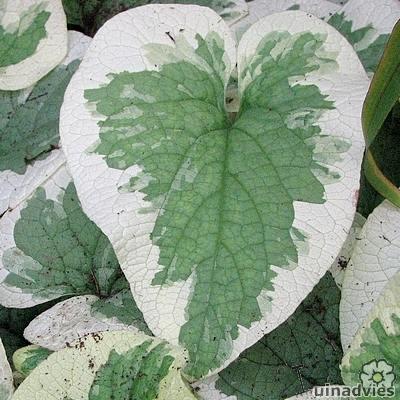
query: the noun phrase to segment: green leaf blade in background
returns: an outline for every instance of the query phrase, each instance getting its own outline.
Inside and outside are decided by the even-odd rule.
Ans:
[[[364,133],[368,147],[372,144],[388,115],[400,97],[400,20],[394,28],[387,44],[382,58],[370,86],[364,105],[362,120]]]

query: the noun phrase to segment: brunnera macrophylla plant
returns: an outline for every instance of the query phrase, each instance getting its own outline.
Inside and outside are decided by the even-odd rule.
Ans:
[[[1,0],[0,5],[0,90],[17,90],[29,87],[47,74],[62,61],[67,52],[67,28],[66,19],[61,0]]]
[[[223,369],[242,352],[289,317],[331,265],[346,238],[354,216],[363,148],[360,115],[369,80],[353,48],[335,29],[310,14],[292,11],[264,18],[248,29],[237,45],[226,23],[211,10],[196,6],[150,5],[121,13],[103,26],[95,37],[67,90],[61,111],[60,132],[63,148],[84,210],[110,239],[138,306],[153,334],[188,350],[188,363],[183,371],[190,380],[198,379]],[[226,90],[232,74],[237,74],[237,95],[240,105],[237,112],[226,112]]]

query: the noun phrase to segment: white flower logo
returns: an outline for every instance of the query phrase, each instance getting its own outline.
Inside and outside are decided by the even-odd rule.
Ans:
[[[360,374],[360,379],[364,388],[366,388],[374,386],[378,388],[388,388],[392,387],[395,379],[395,375],[393,372],[394,367],[386,362],[385,360],[373,360],[368,363],[364,365],[362,370]]]

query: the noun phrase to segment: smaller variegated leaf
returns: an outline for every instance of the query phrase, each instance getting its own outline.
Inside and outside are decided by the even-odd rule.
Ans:
[[[67,52],[67,32],[66,19],[62,5],[61,0],[1,0],[0,5],[0,90],[17,90],[29,87],[48,73],[61,62]]]
[[[363,400],[373,397],[399,399],[400,389],[400,271],[388,281],[388,282],[371,311],[360,327],[342,361],[342,376],[346,385],[352,386],[361,385],[362,392],[358,399]]]
[[[14,395],[13,400],[30,400],[33,393],[42,400],[66,399],[71,400],[108,400],[112,399],[147,400],[196,400],[180,372],[185,364],[185,355],[181,349],[175,348],[163,341],[141,334],[129,332],[100,332],[80,338],[71,348],[61,350],[51,355],[35,369],[31,373],[19,387]],[[56,384],[48,376],[54,377]]]
[[[48,358],[52,351],[42,347],[35,345],[30,345],[21,348],[16,351],[13,355],[13,363],[15,370],[21,374],[22,379],[26,378],[39,364]]]

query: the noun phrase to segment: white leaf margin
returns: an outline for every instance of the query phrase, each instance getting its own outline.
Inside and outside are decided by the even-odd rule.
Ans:
[[[41,3],[45,4],[45,10],[50,12],[50,16],[45,25],[47,36],[40,41],[34,54],[18,63],[6,67],[0,68],[0,90],[17,90],[27,88],[39,80],[60,63],[67,53],[67,22],[61,0],[46,0],[38,2],[37,0],[3,0],[3,7],[0,24],[7,30],[7,26],[18,23],[20,14],[27,11],[30,7]]]
[[[102,156],[85,152],[99,139],[98,121],[103,117],[93,115],[85,105],[84,90],[97,87],[108,81],[106,75],[111,72],[129,71],[155,68],[146,61],[140,47],[151,39],[156,43],[172,44],[165,32],[177,35],[179,27],[186,26],[184,34],[189,43],[194,43],[194,33],[206,34],[210,29],[216,30],[225,39],[227,56],[231,60],[235,60],[235,46],[227,27],[211,10],[196,6],[182,6],[151,5],[137,8],[120,14],[106,23],[97,34],[67,90],[61,113],[60,127],[62,144],[84,211],[106,234],[113,245],[122,268],[129,281],[136,301],[153,333],[177,345],[180,327],[185,323],[185,309],[190,293],[191,279],[163,288],[151,287],[150,283],[158,269],[158,251],[149,238],[156,216],[150,213],[145,215],[137,213],[145,204],[141,192],[119,194],[117,186],[125,183],[138,172],[138,168],[132,167],[124,171],[109,168]],[[281,323],[290,315],[332,264],[346,238],[354,216],[359,180],[359,174],[364,145],[360,122],[361,108],[369,83],[367,76],[352,47],[335,29],[313,16],[299,11],[290,11],[268,17],[257,23],[243,36],[238,52],[242,58],[251,56],[260,41],[267,32],[283,29],[293,33],[309,30],[328,34],[326,51],[338,53],[339,73],[334,73],[327,78],[316,74],[307,74],[307,82],[314,83],[337,104],[337,109],[326,112],[319,122],[321,130],[352,141],[352,147],[334,167],[345,175],[341,181],[326,186],[327,203],[323,205],[295,202],[295,226],[308,236],[309,253],[305,255],[303,249],[299,248],[299,267],[292,271],[276,268],[278,276],[274,281],[275,292],[262,292],[258,300],[263,311],[269,306],[268,318],[254,323],[249,330],[239,326],[239,338],[235,340],[233,353],[221,368],[231,362],[244,350]],[[124,48],[123,57],[116,56]],[[239,58],[239,71],[243,67]],[[150,15],[156,16],[152,21]],[[320,149],[324,153],[324,145]]]
[[[84,296],[76,296],[58,303],[32,320],[29,325],[25,328],[24,335],[25,339],[32,343],[54,351],[59,350],[68,346],[78,339],[91,333],[110,331],[129,331],[138,332],[139,330],[131,325],[127,325],[121,322],[115,317],[109,318],[93,313],[92,306],[99,298],[94,295],[86,295]]]
[[[55,150],[49,153],[46,158],[37,160],[27,166],[25,174],[19,174],[10,170],[0,171],[0,185],[1,189],[0,196],[0,216],[9,209],[13,209],[26,199],[43,182],[48,179],[52,172],[58,169],[65,161],[63,156],[60,151]],[[63,60],[60,65],[67,65],[73,61],[78,59],[82,59],[92,39],[82,33],[74,31],[68,31],[68,52],[66,56]],[[21,103],[23,103],[33,88],[32,86],[21,93]]]
[[[26,205],[26,200],[12,210],[6,213],[0,220],[0,304],[6,307],[19,308],[24,308],[33,306],[59,297],[57,294],[52,297],[45,296],[43,297],[34,296],[30,293],[25,293],[20,289],[3,283],[9,273],[4,267],[2,259],[4,254],[7,250],[16,246],[14,238],[14,227],[16,223],[20,218],[21,211]],[[71,177],[66,168],[65,159],[62,153],[59,151],[59,157],[56,164],[53,163],[49,165],[49,172],[44,174],[48,179],[41,183],[40,187],[44,189],[47,198],[58,202],[58,196],[61,194],[71,181]],[[28,200],[39,186],[32,189],[32,194],[26,199]]]
[[[400,269],[400,209],[386,200],[371,213],[358,236],[351,258],[345,273],[342,288],[342,296],[340,306],[340,320],[341,340],[343,351],[347,350],[356,333],[382,293],[386,285]]]
[[[13,376],[11,368],[9,363],[7,359],[6,353],[2,342],[0,337],[0,395],[5,395],[4,399],[3,396],[1,400],[11,400],[12,395],[14,391],[13,380]]]

